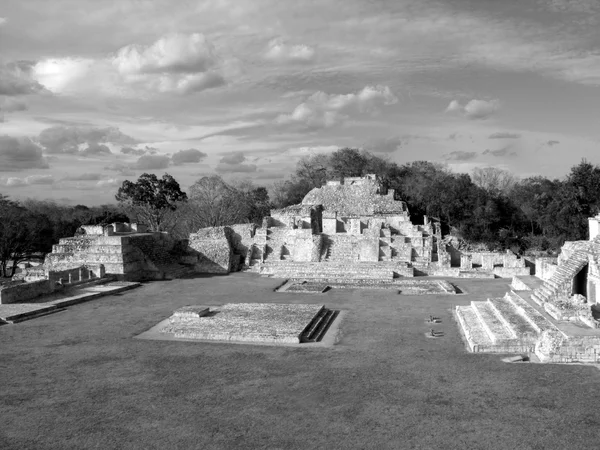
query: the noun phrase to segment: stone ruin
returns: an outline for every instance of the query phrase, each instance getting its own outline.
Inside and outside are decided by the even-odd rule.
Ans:
[[[57,269],[46,266],[39,266],[31,268],[25,268],[19,273],[12,278],[10,282],[0,285],[0,305],[26,302],[35,298],[49,295],[70,287],[76,286],[100,280],[105,277],[105,267],[101,264],[82,264],[68,268]]]
[[[525,353],[535,353],[542,362],[600,362],[600,329],[599,312],[596,308],[600,293],[600,215],[589,219],[589,240],[565,242],[558,258],[536,258],[536,276],[514,276],[511,289],[504,297],[472,302],[470,306],[456,306],[456,315],[469,349],[474,352]]]
[[[174,239],[165,232],[149,232],[143,225],[123,223],[81,226],[74,237],[63,238],[46,257],[44,266],[53,270],[61,270],[87,264],[104,264],[107,273],[121,279],[133,281],[173,278],[191,273],[227,274],[233,271],[248,270],[267,276],[286,278],[314,278],[343,282],[351,280],[372,284],[390,282],[396,278],[423,275],[452,276],[506,276],[530,274],[522,259],[511,253],[471,254],[455,262],[442,239],[440,225],[425,218],[423,225],[412,224],[406,202],[396,200],[393,189],[385,192],[375,174],[362,177],[346,178],[342,181],[329,181],[325,186],[311,190],[300,204],[272,211],[260,226],[250,223],[200,229],[185,240]]]
[[[394,190],[385,191],[375,174],[362,177],[346,178],[342,181],[329,181],[322,187],[311,190],[299,204],[271,211],[270,217],[264,219],[262,225],[244,224],[215,228],[205,228],[190,236],[189,246],[198,253],[198,261],[192,261],[200,270],[215,273],[226,273],[237,270],[250,270],[265,275],[283,278],[320,279],[343,282],[351,280],[360,280],[374,283],[391,282],[394,278],[424,275],[447,276],[508,276],[529,274],[530,270],[522,259],[511,253],[472,254],[453,265],[452,257],[442,239],[440,224],[425,218],[423,225],[412,224],[406,202],[396,200]]]

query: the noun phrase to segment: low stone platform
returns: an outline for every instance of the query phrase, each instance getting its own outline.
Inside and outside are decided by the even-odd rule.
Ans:
[[[167,334],[179,339],[225,341],[274,344],[299,344],[303,342],[302,335],[310,329],[317,327],[328,311],[323,305],[293,304],[239,303],[231,303],[212,309],[201,316],[190,316],[188,306],[184,311],[178,310],[170,317],[167,324],[159,329],[161,333]],[[321,323],[321,329],[325,325],[330,324]],[[331,321],[331,314],[327,320]],[[199,311],[204,311],[200,306]]]
[[[575,323],[555,320],[542,308],[531,300],[531,291],[526,290],[520,291],[513,290],[506,293],[504,297],[471,302],[469,306],[456,306],[455,315],[468,349],[472,352],[501,353],[525,353],[534,355],[542,362],[565,363],[579,362],[588,363],[600,363],[600,330],[583,327]]]
[[[449,294],[456,294],[456,288],[449,282],[445,280],[415,280],[411,279],[405,280],[381,281],[376,283],[371,280],[351,280],[344,282],[329,281],[325,282],[316,280],[301,280],[291,279],[278,288],[276,292],[303,293],[308,293],[317,294],[327,292],[329,288],[342,289],[397,289],[399,294],[408,295],[426,295]]]
[[[0,304],[0,321],[6,323],[16,323],[31,319],[56,312],[63,311],[68,306],[87,301],[103,296],[119,293],[140,286],[137,282],[113,281],[102,284],[92,284],[70,289],[65,292],[47,297],[41,297],[25,303]]]

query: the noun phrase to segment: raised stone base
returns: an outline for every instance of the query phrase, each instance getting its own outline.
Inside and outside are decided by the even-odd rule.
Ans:
[[[190,316],[202,312],[187,308],[183,310],[178,310],[170,319],[170,323],[161,329],[162,333],[172,334],[175,338],[188,339],[230,341],[278,344],[299,344],[301,340],[301,335],[317,315],[324,309],[324,305],[298,305],[276,304],[233,303],[217,307],[207,315],[191,318]]]
[[[541,362],[574,362],[595,363],[600,362],[600,329],[590,330],[575,326],[571,323],[558,321],[529,299],[531,291],[510,291],[502,298],[492,298],[485,301],[474,301],[468,306],[456,306],[455,316],[468,348],[471,352],[511,353],[534,353]]]

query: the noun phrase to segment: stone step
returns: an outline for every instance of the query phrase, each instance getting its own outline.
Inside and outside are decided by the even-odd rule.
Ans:
[[[526,320],[523,316],[518,313],[513,304],[504,298],[491,298],[487,300],[495,310],[497,315],[507,328],[511,330],[518,339],[529,339],[534,343],[537,338],[538,332],[533,327],[530,322]]]
[[[554,330],[558,328],[553,324],[519,295],[513,291],[510,291],[505,294],[504,298],[512,304],[518,313],[526,320],[527,320],[537,333],[541,333],[546,330]]]
[[[471,306],[456,306],[456,316],[468,346],[471,352],[485,352],[492,348],[493,344],[474,311]]]
[[[504,322],[500,320],[495,310],[489,302],[485,301],[471,301],[471,307],[479,319],[483,327],[487,333],[492,343],[496,344],[501,341],[504,341],[516,338],[516,336],[510,329],[505,326]]]

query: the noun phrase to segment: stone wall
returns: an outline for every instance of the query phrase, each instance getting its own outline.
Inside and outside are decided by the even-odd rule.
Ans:
[[[541,279],[545,281],[550,279],[555,273],[558,267],[558,257],[537,257],[535,260],[535,266],[536,276]]]
[[[12,283],[0,287],[0,304],[20,303],[43,295],[47,295],[53,292],[54,290],[55,283],[49,280],[37,280],[39,281],[16,283]]]
[[[198,260],[194,266],[195,271],[202,273],[206,273],[225,274],[231,272],[233,251],[230,240],[233,233],[230,227],[216,227],[214,228],[206,228],[198,230],[198,232],[190,235],[189,242],[189,247],[198,255]]]

